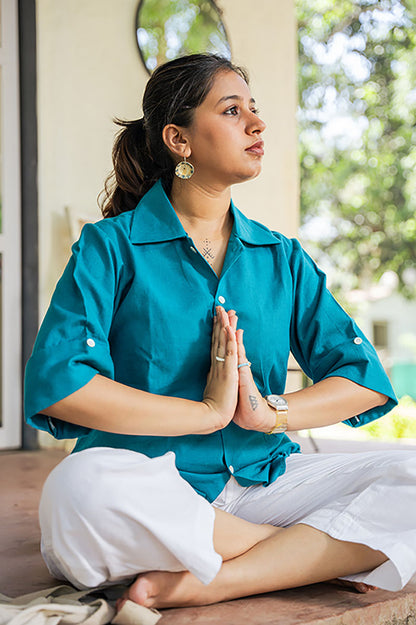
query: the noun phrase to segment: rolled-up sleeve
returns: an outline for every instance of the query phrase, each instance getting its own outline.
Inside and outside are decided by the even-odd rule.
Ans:
[[[292,248],[291,264],[293,280],[293,311],[291,323],[291,349],[296,359],[306,374],[315,382],[334,376],[344,377],[362,386],[386,395],[389,399],[383,406],[379,406],[344,421],[347,425],[356,426],[363,425],[382,416],[392,409],[397,403],[393,389],[374,348],[355,322],[349,317],[327,289],[325,275],[316,265],[296,240],[292,240]]]
[[[113,314],[118,275],[116,250],[104,232],[97,225],[86,225],[83,229],[80,239],[72,248],[72,255],[56,288],[44,320],[38,334],[32,354],[27,364],[25,374],[25,419],[33,427],[47,431],[57,438],[76,438],[88,432],[87,428],[47,417],[42,411],[81,388],[98,373],[109,378],[114,378],[114,368],[108,339]]]

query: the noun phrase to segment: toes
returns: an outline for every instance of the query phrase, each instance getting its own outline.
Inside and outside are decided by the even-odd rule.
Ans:
[[[367,593],[374,590],[377,590],[377,587],[368,584],[362,583],[357,583],[356,588],[360,593]]]
[[[357,592],[364,594],[370,591],[379,589],[377,587],[361,582],[356,582],[347,580],[337,579],[339,578],[332,580],[331,579],[329,583],[342,587],[347,588],[353,589]]]

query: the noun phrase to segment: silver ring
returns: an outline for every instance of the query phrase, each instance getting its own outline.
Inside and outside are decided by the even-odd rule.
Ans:
[[[239,363],[237,367],[238,369],[242,367],[247,366],[251,367],[251,362],[247,361],[245,362],[240,364]]]
[[[221,362],[225,362],[225,358],[217,356],[215,357],[217,361]]]

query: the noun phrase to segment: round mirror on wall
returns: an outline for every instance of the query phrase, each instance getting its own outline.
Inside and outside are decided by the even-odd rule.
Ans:
[[[160,64],[186,54],[205,52],[218,54],[227,58],[231,58],[230,47],[220,11],[212,0],[141,0],[136,14],[136,33],[139,50],[146,69],[150,73]]]

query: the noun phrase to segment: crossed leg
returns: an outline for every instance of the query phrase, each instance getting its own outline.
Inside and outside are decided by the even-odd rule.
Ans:
[[[257,525],[217,509],[214,531],[214,548],[223,558],[224,562],[218,574],[210,584],[205,585],[189,572],[172,572],[155,571],[139,575],[124,597],[144,606],[160,608],[205,605],[241,597],[311,584],[361,572],[375,568],[387,560],[385,554],[363,545],[334,539],[323,532],[304,524],[298,524],[288,528],[278,528],[268,525]],[[364,591],[370,587],[354,585],[359,591],[361,586]]]

